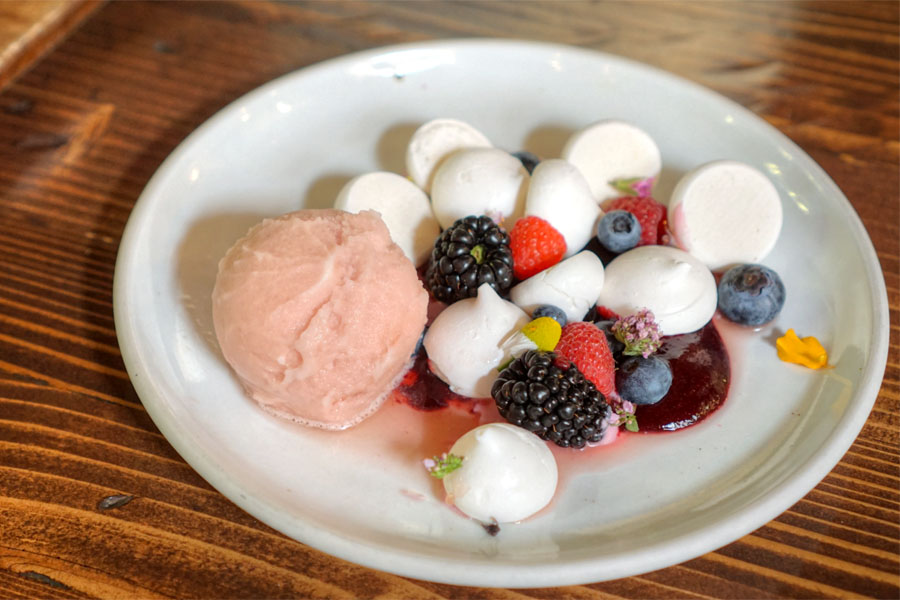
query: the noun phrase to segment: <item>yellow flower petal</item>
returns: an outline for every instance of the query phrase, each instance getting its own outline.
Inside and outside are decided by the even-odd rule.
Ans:
[[[776,347],[779,358],[783,361],[800,365],[813,369],[817,369],[827,366],[828,360],[827,352],[818,340],[814,337],[799,338],[793,329],[789,329],[784,335],[776,340]]]
[[[561,327],[557,321],[549,317],[540,317],[525,325],[521,331],[525,336],[536,344],[539,350],[544,351],[553,351],[558,343],[561,336]]]

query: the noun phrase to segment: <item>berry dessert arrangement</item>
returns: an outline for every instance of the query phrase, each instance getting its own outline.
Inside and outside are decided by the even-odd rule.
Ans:
[[[472,125],[453,119],[434,119],[415,131],[406,150],[407,177],[382,171],[351,179],[339,193],[333,210],[305,210],[264,221],[239,240],[220,263],[213,304],[216,330],[223,353],[252,397],[270,412],[311,426],[339,430],[356,425],[392,397],[410,404],[409,410],[440,409],[447,399],[491,408],[478,411],[486,418],[439,455],[425,458],[425,468],[444,483],[446,501],[496,535],[500,524],[524,520],[548,505],[556,492],[558,471],[554,453],[613,443],[622,430],[634,433],[674,431],[699,423],[726,400],[731,374],[728,354],[712,319],[716,312],[736,324],[755,329],[776,319],[786,300],[785,287],[778,274],[762,263],[777,241],[782,223],[781,200],[771,180],[751,166],[733,161],[714,161],[684,174],[664,204],[652,196],[661,167],[660,152],[651,137],[634,125],[614,120],[599,121],[573,134],[557,159],[499,149]],[[814,338],[800,338],[791,330],[776,343],[779,358],[812,368],[827,367],[827,354]]]

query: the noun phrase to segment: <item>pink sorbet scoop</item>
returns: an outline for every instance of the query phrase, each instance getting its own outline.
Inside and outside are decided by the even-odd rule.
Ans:
[[[212,298],[215,331],[223,354],[253,399],[270,412],[306,425],[335,430],[352,427],[377,410],[407,368],[426,321],[428,295],[418,279],[414,266],[394,242],[377,212],[369,211],[353,214],[336,210],[303,210],[260,222],[235,244],[221,260]]]

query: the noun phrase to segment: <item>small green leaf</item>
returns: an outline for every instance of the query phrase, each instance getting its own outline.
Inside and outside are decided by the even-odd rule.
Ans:
[[[655,183],[655,177],[633,177],[631,178],[624,178],[608,181],[609,185],[627,196],[646,197],[650,197]]]
[[[462,466],[463,457],[452,454],[446,454],[439,457],[435,455],[432,460],[436,463],[429,470],[430,475],[438,479],[441,479]]]
[[[621,353],[627,356],[633,356],[640,355],[642,351],[640,340],[625,341],[625,335],[621,335],[617,332],[615,336],[617,340],[624,344],[625,348]]]
[[[652,354],[654,352],[659,349],[660,343],[654,343],[650,340],[644,339],[639,339],[629,342],[622,342],[625,344],[625,348],[621,353],[627,356],[640,356]]]
[[[631,196],[637,196],[638,194],[633,185],[639,182],[643,179],[639,177],[635,177],[633,178],[618,179],[608,182],[612,187],[626,195]]]
[[[636,419],[629,419],[626,423],[626,429],[629,431],[634,432],[638,432],[639,430],[638,425]]]

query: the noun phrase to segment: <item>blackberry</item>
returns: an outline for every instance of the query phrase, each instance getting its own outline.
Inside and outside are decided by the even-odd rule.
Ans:
[[[435,242],[425,280],[428,287],[435,298],[447,303],[475,296],[480,285],[487,283],[500,295],[504,295],[513,283],[513,260],[509,245],[510,239],[508,234],[487,216],[469,216],[458,220],[443,232]]]
[[[611,410],[604,397],[591,382],[587,380],[574,364],[570,363],[568,367],[556,366],[556,353],[528,350],[501,372],[492,387],[492,395],[501,415],[509,422],[533,432],[543,439],[564,447],[580,448],[589,442],[599,442],[607,430]]]

